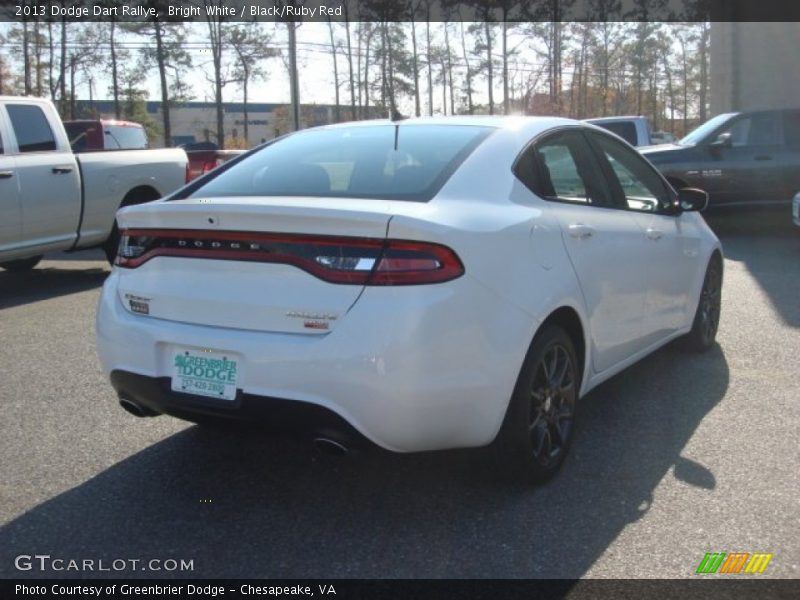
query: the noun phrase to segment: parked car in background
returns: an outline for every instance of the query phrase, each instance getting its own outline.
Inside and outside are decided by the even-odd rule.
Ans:
[[[142,125],[134,122],[115,120],[72,120],[63,122],[72,151],[77,153],[110,150],[137,149],[148,149],[148,140],[146,132]]]
[[[109,260],[113,260],[119,242],[115,216],[118,208],[156,199],[179,188],[185,181],[187,159],[183,150],[173,149],[73,153],[65,130],[52,103],[41,98],[0,96],[0,268],[19,271],[33,268],[46,252],[103,246]]]
[[[647,146],[658,142],[653,142],[651,136],[650,125],[648,119],[642,116],[617,116],[613,117],[606,117],[585,119],[585,121],[608,130],[617,135],[633,146]]]
[[[189,161],[187,173],[187,181],[190,181],[212,170],[218,166],[237,156],[242,154],[246,151],[240,149],[232,150],[220,150],[218,146],[211,142],[195,142],[179,146],[185,151]]]
[[[721,114],[711,119],[674,144],[640,148],[641,153],[663,173],[676,189],[684,187],[697,187],[709,193],[711,207],[737,206],[762,206],[778,204],[788,205],[800,187],[800,109],[786,109]]]
[[[719,242],[697,211],[706,207],[707,195],[699,190],[674,191],[657,170],[626,144],[600,128],[564,118],[447,117],[336,125],[300,131],[266,145],[192,183],[167,199],[120,210],[121,243],[115,267],[104,285],[97,316],[97,345],[103,368],[125,409],[140,417],[165,413],[192,420],[268,418],[274,424],[302,414],[321,442],[347,445],[354,435],[399,452],[492,445],[505,469],[518,478],[543,481],[557,472],[572,441],[576,404],[590,389],[680,335],[697,351],[712,348],[719,320],[723,261]]]

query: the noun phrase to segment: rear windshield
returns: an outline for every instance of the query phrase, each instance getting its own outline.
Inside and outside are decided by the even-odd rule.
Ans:
[[[387,125],[382,125],[310,130],[299,132],[267,146],[235,164],[193,192],[189,197],[274,196],[312,196],[427,201],[433,197],[459,165],[494,129],[488,127],[444,125]]]
[[[596,125],[605,129],[617,135],[633,146],[638,145],[638,138],[635,125],[631,122],[623,122],[605,122],[595,123]]]
[[[105,142],[106,149],[146,149],[148,146],[147,136],[143,128],[131,126],[107,126],[104,128]]]

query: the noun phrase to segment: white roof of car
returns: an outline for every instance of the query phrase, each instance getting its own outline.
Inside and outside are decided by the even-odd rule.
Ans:
[[[354,127],[382,125],[400,125],[405,126],[428,125],[463,126],[480,126],[501,129],[531,132],[541,131],[554,127],[566,125],[587,125],[578,120],[551,116],[493,115],[456,115],[453,116],[413,117],[395,121],[384,119],[348,122],[321,126],[321,128],[331,128]]]

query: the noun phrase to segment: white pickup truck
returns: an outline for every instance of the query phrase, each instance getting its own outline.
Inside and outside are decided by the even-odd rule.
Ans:
[[[31,270],[45,253],[57,250],[69,251],[93,247],[102,247],[110,261],[115,256],[118,240],[115,217],[119,207],[155,200],[175,190],[185,183],[188,163],[185,152],[179,149],[131,150],[73,154],[63,125],[51,101],[36,98],[0,96],[0,267],[13,271]]]

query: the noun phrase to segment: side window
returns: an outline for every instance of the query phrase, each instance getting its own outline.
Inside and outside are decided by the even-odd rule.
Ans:
[[[758,113],[737,119],[732,126],[721,133],[731,133],[731,146],[736,147],[774,145],[778,143],[778,113],[774,112],[766,112],[764,113]]]
[[[579,204],[609,206],[609,196],[603,184],[599,167],[589,152],[585,139],[578,131],[564,131],[549,137],[527,150],[516,164],[515,173],[532,191],[543,198]]]
[[[784,113],[784,138],[786,146],[794,148],[800,148],[800,111],[788,111]]]
[[[621,188],[626,208],[642,212],[658,212],[668,209],[672,203],[672,194],[664,183],[661,178],[649,164],[635,152],[610,137],[593,132],[589,132],[602,154],[608,162]]]
[[[23,105],[7,104],[6,108],[18,143],[19,152],[23,153],[27,152],[56,151],[56,144],[54,136],[46,117],[40,107],[33,105]]]

